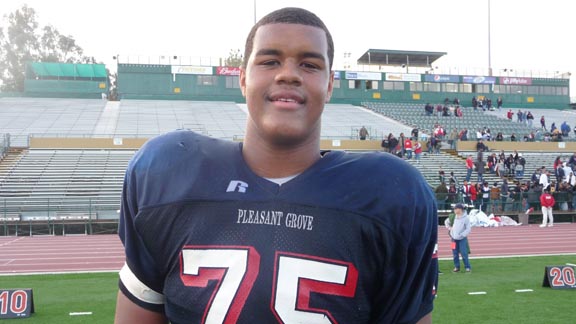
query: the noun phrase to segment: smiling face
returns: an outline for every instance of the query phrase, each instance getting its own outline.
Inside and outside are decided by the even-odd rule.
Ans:
[[[263,141],[269,144],[283,146],[292,146],[312,141],[318,141],[320,134],[320,118],[325,103],[329,101],[332,92],[333,76],[329,66],[327,35],[321,28],[297,24],[276,23],[260,26],[255,33],[252,51],[245,67],[241,69],[240,82],[242,92],[246,99],[249,112],[246,134],[247,138]]]

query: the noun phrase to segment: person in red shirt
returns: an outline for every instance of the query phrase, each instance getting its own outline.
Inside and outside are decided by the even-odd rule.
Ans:
[[[406,154],[406,158],[409,160],[411,160],[412,156],[412,142],[410,138],[406,138],[404,143],[404,147]]]
[[[414,149],[415,159],[417,163],[419,163],[421,154],[422,154],[422,146],[420,142],[418,141],[416,141],[415,147]]]
[[[541,225],[539,226],[542,227],[546,227],[548,222],[548,226],[551,227],[553,226],[553,207],[555,203],[555,201],[554,197],[550,194],[550,190],[546,190],[541,194],[540,199],[541,206],[543,216],[543,220]]]
[[[466,160],[466,169],[467,167],[466,181],[470,181],[471,175],[474,168],[474,162],[472,156],[473,155],[468,155],[467,159]]]

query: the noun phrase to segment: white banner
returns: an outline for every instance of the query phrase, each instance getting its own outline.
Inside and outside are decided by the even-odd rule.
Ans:
[[[176,65],[172,65],[171,68],[171,73],[174,74],[188,74],[207,75],[211,75],[213,74],[212,70],[214,69],[210,66],[194,66]]]
[[[412,74],[392,73],[386,73],[386,81],[404,81],[417,82],[421,82],[421,75],[419,74]]]
[[[349,80],[378,80],[376,81],[382,80],[382,74],[379,72],[346,72],[345,74],[345,78]]]

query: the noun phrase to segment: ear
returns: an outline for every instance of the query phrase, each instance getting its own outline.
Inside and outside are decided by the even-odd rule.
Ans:
[[[329,103],[330,100],[333,92],[334,78],[335,73],[334,71],[330,71],[329,81],[328,85],[327,94],[325,99],[325,103]]]
[[[243,97],[246,97],[246,70],[244,67],[240,67],[240,71],[239,82],[240,87]]]

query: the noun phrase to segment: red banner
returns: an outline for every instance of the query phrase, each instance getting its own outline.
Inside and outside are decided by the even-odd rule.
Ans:
[[[217,67],[216,72],[217,75],[237,76],[241,75],[240,74],[240,68],[238,67]]]

